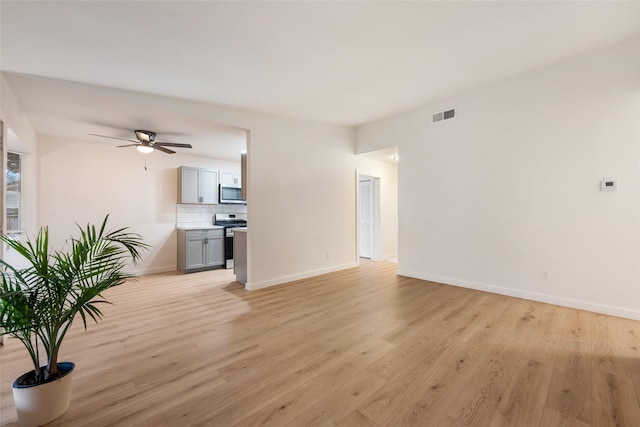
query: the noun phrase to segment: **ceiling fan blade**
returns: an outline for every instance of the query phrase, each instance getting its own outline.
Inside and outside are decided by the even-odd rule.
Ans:
[[[156,144],[154,144],[153,148],[157,150],[161,151],[168,154],[173,154],[176,152],[171,150],[170,150]]]
[[[138,147],[142,146],[149,147],[168,154],[173,154],[176,152],[164,147],[192,148],[191,144],[163,142],[154,141],[156,133],[149,131],[138,130],[134,132],[139,139],[140,137],[139,133],[143,134],[142,136],[148,135],[148,138],[142,138],[146,141],[114,137],[90,133],[89,135],[94,136],[130,142],[133,144],[129,144],[117,146],[118,148],[135,146]],[[145,140],[149,139],[149,141]]]
[[[161,142],[154,142],[154,145],[157,146],[167,146],[171,147],[188,148],[192,148],[192,145],[190,144],[177,143]]]
[[[103,135],[93,134],[90,133],[89,135],[94,136],[106,138],[119,140],[133,142],[133,143],[137,143],[139,141],[136,141],[124,138],[112,137]]]

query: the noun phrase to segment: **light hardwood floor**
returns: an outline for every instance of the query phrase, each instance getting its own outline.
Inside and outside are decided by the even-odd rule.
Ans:
[[[250,293],[233,281],[233,275],[223,270],[186,275],[166,274],[148,276],[107,293],[114,306],[104,306],[105,321],[84,331],[78,323],[63,345],[61,359],[77,362],[70,410],[52,426],[312,426],[316,425],[367,426],[640,426],[640,322],[396,276],[396,264],[376,261],[353,269]],[[16,425],[10,383],[29,368],[25,352],[16,340],[8,339],[0,349],[1,425]]]

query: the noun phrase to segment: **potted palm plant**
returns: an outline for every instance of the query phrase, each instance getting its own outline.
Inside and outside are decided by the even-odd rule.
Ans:
[[[0,271],[0,333],[17,338],[26,348],[33,364],[34,369],[16,379],[12,386],[20,426],[35,426],[44,424],[62,415],[70,406],[71,378],[75,365],[71,362],[59,362],[58,357],[62,342],[71,325],[77,317],[81,318],[86,330],[88,318],[97,321],[103,317],[98,304],[107,303],[102,294],[105,290],[121,285],[132,276],[122,271],[130,258],[134,264],[140,260],[142,251],[148,248],[139,235],[129,232],[127,228],[106,230],[108,214],[99,228],[88,224],[84,229],[79,226],[79,236],[70,238],[67,242],[67,251],[50,249],[48,228],[42,228],[33,241],[20,242],[6,235],[0,236],[1,240],[24,257],[29,263],[27,268],[17,269],[0,259],[4,271]]]

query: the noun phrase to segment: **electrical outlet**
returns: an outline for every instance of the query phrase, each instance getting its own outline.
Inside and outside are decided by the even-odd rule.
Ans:
[[[551,274],[549,270],[542,270],[541,273],[541,279],[544,280],[550,280],[551,276]]]

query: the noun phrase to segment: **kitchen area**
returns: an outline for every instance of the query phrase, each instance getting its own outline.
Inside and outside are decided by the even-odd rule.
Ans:
[[[246,180],[246,154],[241,155],[240,170],[220,170],[183,166],[178,167],[178,196],[176,208],[177,246],[177,269],[184,274],[215,269],[233,269],[238,283],[246,284],[247,278],[246,245],[247,222],[246,187],[242,185]]]

